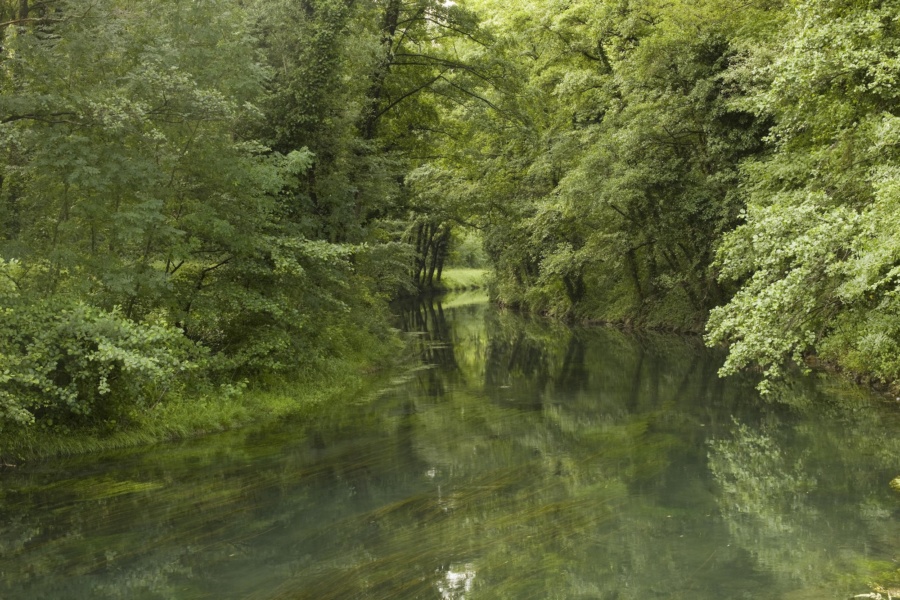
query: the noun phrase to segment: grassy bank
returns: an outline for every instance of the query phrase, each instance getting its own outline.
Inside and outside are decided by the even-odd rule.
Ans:
[[[262,424],[288,417],[312,416],[332,404],[371,394],[387,384],[390,375],[400,362],[394,345],[386,344],[376,352],[325,361],[319,367],[304,374],[230,385],[209,386],[133,414],[129,423],[83,430],[70,430],[36,426],[18,431],[4,432],[0,438],[0,464],[9,467],[25,462],[54,457],[133,447],[183,439],[237,428],[250,424]]]
[[[487,269],[467,268],[451,268],[445,269],[442,273],[441,280],[434,287],[435,291],[460,291],[486,288],[489,271]]]

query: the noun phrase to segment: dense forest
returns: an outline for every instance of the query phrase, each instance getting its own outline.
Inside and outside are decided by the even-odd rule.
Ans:
[[[387,300],[434,286],[454,246],[481,240],[496,302],[559,317],[703,331],[709,343],[730,345],[723,374],[754,366],[763,371],[763,390],[790,363],[802,364],[812,355],[888,385],[900,380],[900,65],[900,2],[889,0],[527,0],[450,2],[414,0],[0,0],[0,426],[5,433],[37,427],[126,427],[138,415],[205,394],[240,393],[233,383],[315,372],[327,362],[392,342]]]

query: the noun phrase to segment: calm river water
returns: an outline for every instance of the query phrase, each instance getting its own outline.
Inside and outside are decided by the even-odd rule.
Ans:
[[[650,599],[841,599],[870,590],[866,582],[897,580],[900,556],[900,498],[887,484],[900,470],[900,409],[821,375],[788,382],[770,399],[759,399],[751,379],[716,377],[723,354],[703,348],[699,339],[659,335],[634,335],[607,328],[576,329],[513,315],[464,296],[443,302],[427,301],[402,313],[423,358],[423,366],[374,397],[351,399],[313,419],[122,453],[47,462],[0,471],[0,599],[231,599]]]

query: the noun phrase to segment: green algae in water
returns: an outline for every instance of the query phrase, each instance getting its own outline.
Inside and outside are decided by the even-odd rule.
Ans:
[[[465,302],[450,310],[432,302],[408,308],[401,316],[425,362],[375,399],[350,398],[315,416],[151,449],[44,462],[3,472],[0,529],[0,598],[434,598],[438,599],[607,598],[842,598],[869,591],[869,582],[890,586],[898,569],[898,500],[886,482],[896,475],[897,416],[857,393],[845,400],[831,380],[798,379],[782,390],[784,403],[759,399],[751,379],[717,379],[721,355],[704,349],[696,339],[654,335],[632,337],[613,329],[572,329]]]
[[[20,491],[32,494],[48,494],[56,490],[73,495],[77,501],[91,501],[107,499],[127,494],[146,492],[163,488],[166,484],[159,482],[145,482],[125,480],[114,480],[107,477],[92,479],[65,480],[52,483],[48,485],[25,489]]]

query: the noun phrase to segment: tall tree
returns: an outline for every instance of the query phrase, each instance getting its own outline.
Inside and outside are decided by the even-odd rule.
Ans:
[[[900,310],[896,298],[900,249],[896,242],[898,173],[897,64],[899,8],[893,2],[848,2],[828,0],[805,0],[792,6],[779,37],[748,52],[746,60],[735,68],[735,77],[756,92],[739,101],[742,106],[777,122],[770,138],[772,153],[744,165],[743,187],[749,201],[743,224],[727,236],[719,254],[723,277],[740,283],[740,289],[728,304],[712,312],[709,329],[709,342],[732,342],[724,372],[759,363],[770,378],[777,377],[786,361],[801,362],[806,354],[814,351],[853,369],[893,383],[900,379]]]
[[[176,1],[97,0],[89,4],[57,0],[52,17],[34,28],[6,27],[0,78],[0,146],[3,155],[0,205],[0,308],[5,312],[0,334],[0,409],[9,421],[26,422],[39,418],[99,421],[127,416],[129,410],[154,406],[181,374],[270,370],[297,366],[350,347],[353,331],[364,332],[376,321],[366,282],[354,275],[351,248],[305,238],[286,225],[283,196],[301,186],[312,160],[308,151],[272,152],[245,135],[260,121],[266,69],[259,63],[241,5],[228,0]],[[363,306],[354,316],[348,316],[349,305]]]

